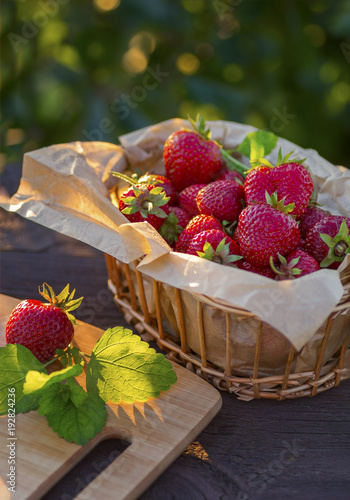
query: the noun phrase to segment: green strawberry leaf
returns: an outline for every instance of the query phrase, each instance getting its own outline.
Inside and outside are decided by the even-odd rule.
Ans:
[[[46,373],[45,367],[32,353],[29,349],[19,344],[7,344],[6,347],[1,347],[0,350],[0,415],[6,415],[8,412],[8,399],[9,389],[15,389],[15,409],[16,413],[24,413],[37,408],[38,404],[38,398],[34,395],[25,395],[23,392],[23,385],[28,371],[33,370],[40,372]]]
[[[243,155],[247,157],[251,160],[255,160],[259,158],[262,158],[271,152],[275,147],[279,138],[272,132],[263,130],[258,130],[248,134],[242,142],[235,150],[239,152]]]
[[[105,404],[98,394],[90,393],[85,392],[83,388],[72,381],[64,385],[56,383],[47,388],[43,393],[40,399],[38,413],[46,416],[49,426],[61,437],[69,441],[80,445],[84,445],[99,432],[101,432],[107,417],[107,413]]]
[[[119,327],[106,330],[93,349],[86,373],[86,382],[88,391],[97,392],[105,402],[109,400],[114,403],[119,403],[123,401],[129,403],[146,401],[151,397],[158,397],[162,391],[167,390],[176,382],[177,378],[170,362],[166,360],[163,354],[157,353],[130,330]]]
[[[83,369],[80,365],[73,365],[58,371],[54,371],[49,375],[38,371],[30,370],[27,373],[25,381],[23,387],[23,393],[26,395],[32,394],[37,395],[41,393],[53,384],[61,382],[69,378],[73,378],[81,374]]]

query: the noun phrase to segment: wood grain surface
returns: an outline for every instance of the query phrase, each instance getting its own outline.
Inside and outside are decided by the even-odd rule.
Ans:
[[[222,393],[223,405],[219,413],[187,448],[139,498],[143,500],[232,500],[330,500],[350,498],[350,380],[345,380],[339,387],[310,398],[281,401],[258,400],[247,402],[237,400],[234,395]],[[58,292],[68,282],[77,289],[77,296],[85,295],[85,305],[77,315],[80,319],[103,329],[116,325],[127,326],[123,317],[117,309],[107,288],[107,274],[103,254],[72,239],[61,236],[47,229],[42,229],[45,240],[45,247],[39,251],[32,251],[29,244],[23,251],[23,240],[30,240],[31,230],[39,227],[28,221],[23,221],[21,252],[13,245],[1,254],[1,292],[21,298],[39,298],[37,287],[47,280]],[[43,500],[72,500],[108,461],[109,457],[119,446],[105,440],[95,449],[45,496]],[[6,214],[7,221],[13,218],[14,214]],[[94,494],[88,498],[98,498],[98,489]]]
[[[101,473],[101,477],[93,481],[78,497],[84,498],[96,488],[95,481],[99,482],[98,490],[105,500],[114,499],[123,500],[136,498],[163,472],[210,421],[221,408],[221,394],[206,382],[184,368],[174,365],[178,380],[172,387],[157,398],[149,400],[145,403],[125,404],[107,404],[107,419],[104,429],[85,446],[80,446],[62,439],[50,429],[45,418],[34,412],[16,415],[16,438],[9,437],[6,416],[0,419],[0,440],[5,443],[15,439],[16,457],[16,490],[13,494],[6,489],[8,467],[6,465],[9,452],[6,446],[0,449],[1,478],[0,493],[3,499],[35,500],[40,498],[85,455],[104,439],[116,437],[122,438],[130,443],[126,450]],[[104,331],[100,329],[79,321],[75,328],[74,345],[83,352],[89,355]],[[7,320],[11,312],[17,304],[19,300],[0,294],[0,345],[5,346],[5,329]],[[81,385],[85,386],[85,377],[83,373],[77,379]]]

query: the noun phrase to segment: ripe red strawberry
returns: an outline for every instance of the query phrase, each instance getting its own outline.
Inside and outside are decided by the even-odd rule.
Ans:
[[[244,206],[244,191],[242,186],[236,182],[231,180],[223,180],[210,183],[200,190],[197,196],[197,205],[201,213],[213,216],[223,223],[223,221],[232,222],[237,221],[240,213]]]
[[[145,174],[138,179],[137,183],[145,183],[153,186],[157,186],[162,187],[165,192],[166,196],[169,197],[169,203],[168,201],[169,206],[175,206],[177,202],[177,193],[171,181],[164,176],[156,174]]]
[[[296,248],[300,241],[300,232],[298,228],[298,223],[287,212],[293,209],[293,204],[284,208],[279,201],[276,205],[276,199],[271,199],[273,205],[260,203],[246,207],[241,213],[239,217],[238,227],[241,253],[247,261],[258,268],[267,267],[269,264],[271,255],[274,262],[275,262],[279,253],[283,255],[287,254]]]
[[[169,209],[169,214],[167,218],[163,223],[159,230],[159,232],[167,242],[170,246],[174,247],[177,240],[179,236],[190,221],[191,217],[189,213],[179,207],[174,207],[170,206]]]
[[[177,252],[181,252],[185,253],[192,238],[198,233],[207,229],[217,229],[222,230],[222,226],[218,220],[211,216],[201,214],[203,215],[194,216],[190,221],[184,230],[180,235],[176,243],[175,250]]]
[[[350,218],[332,215],[324,218],[314,225],[309,231],[305,241],[305,250],[309,253],[319,262],[321,267],[329,267],[336,270],[344,259],[346,254],[350,254],[350,238],[349,234],[350,226]]]
[[[216,180],[232,180],[242,184],[243,186],[245,180],[242,174],[236,171],[232,170],[228,170],[224,169],[220,175],[218,176]]]
[[[12,312],[6,325],[6,342],[9,344],[20,344],[29,349],[40,362],[45,363],[53,358],[57,349],[63,349],[67,347],[71,341],[74,335],[74,331],[73,322],[75,322],[74,317],[68,312],[76,309],[81,304],[82,298],[73,300],[75,289],[69,296],[69,285],[56,297],[53,289],[44,283],[41,291],[39,286],[39,291],[44,298],[50,302],[45,304],[38,300],[25,300],[19,303]]]
[[[316,259],[306,252],[297,248],[286,257],[278,255],[279,260],[279,264],[275,265],[271,259],[271,267],[275,274],[275,279],[278,280],[295,279],[300,277],[314,272],[320,269],[320,266]]]
[[[197,184],[202,183],[206,184],[214,180],[220,172],[223,165],[223,161],[219,145],[217,142],[210,140],[210,131],[205,129],[205,122],[201,116],[196,125],[191,119],[194,131],[184,129],[175,132],[170,135],[165,142],[163,155],[164,159],[167,178],[172,182],[178,192],[193,184]]]
[[[122,194],[119,201],[119,210],[127,217],[130,222],[141,222],[146,221],[158,230],[166,219],[169,213],[169,198],[165,196],[165,193],[162,187],[157,187],[147,184],[139,183],[141,184],[135,184],[126,189]]]
[[[193,216],[199,215],[199,211],[196,200],[198,192],[208,184],[202,184],[194,184],[186,188],[179,193],[178,198],[178,203],[180,207],[188,211]]]
[[[301,239],[305,239],[310,229],[318,222],[324,218],[330,215],[330,213],[316,206],[311,205],[306,208],[304,213],[301,217],[299,221],[299,228],[301,235]]]
[[[248,173],[245,181],[244,188],[246,204],[249,205],[256,203],[265,203],[265,192],[267,191],[269,195],[276,192],[279,200],[285,199],[285,204],[294,203],[294,208],[291,214],[297,218],[301,217],[307,207],[313,191],[313,181],[308,171],[301,163],[295,162],[288,162],[289,155],[282,159],[281,153],[279,153],[279,158],[276,166],[274,168],[268,161],[264,160],[262,165],[255,168]]]
[[[247,261],[242,259],[236,263],[236,266],[241,269],[258,274],[273,279],[275,279],[275,274],[271,267],[258,268],[254,266]]]
[[[215,229],[205,230],[195,235],[192,239],[187,249],[186,253],[192,255],[198,255],[198,256],[217,263],[225,265],[231,265],[238,260],[243,258],[240,254],[239,248],[234,241],[221,230]]]

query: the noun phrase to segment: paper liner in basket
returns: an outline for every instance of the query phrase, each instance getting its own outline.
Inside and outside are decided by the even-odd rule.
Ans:
[[[130,224],[111,201],[108,194],[117,180],[109,172],[139,169],[143,171],[164,173],[162,154],[164,142],[170,133],[189,124],[176,118],[132,133],[120,138],[121,146],[98,142],[78,142],[56,145],[27,153],[24,158],[22,180],[17,193],[9,200],[3,201],[2,206],[40,224],[89,244],[123,262],[130,262],[142,258],[138,267],[146,275],[172,286],[216,300],[247,310],[284,335],[298,351],[311,339],[340,300],[344,292],[339,272],[335,270],[322,270],[296,280],[279,282],[235,268],[230,268],[192,256],[172,252],[170,248],[154,229],[147,223]],[[283,139],[279,139],[277,147],[268,158],[274,163],[280,146],[284,154],[294,149],[294,156],[307,158],[306,164],[310,169],[318,194],[318,201],[334,214],[350,215],[350,172],[345,169],[337,168],[322,158],[314,150],[305,150]],[[207,123],[212,131],[212,138],[219,140],[228,149],[234,148],[255,128],[235,123],[219,121]],[[350,261],[348,256],[339,270],[344,272]]]

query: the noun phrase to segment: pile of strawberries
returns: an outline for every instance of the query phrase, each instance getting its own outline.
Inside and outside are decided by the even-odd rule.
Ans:
[[[292,160],[289,154],[283,158],[280,151],[275,167],[264,158],[252,162],[254,166],[251,170],[230,156],[217,141],[211,140],[203,119],[199,119],[197,123],[192,122],[193,130],[182,129],[171,134],[164,144],[164,160],[166,176],[148,174],[138,178],[116,174],[132,184],[121,194],[118,208],[132,222],[147,221],[160,233],[174,251],[198,256],[221,264],[233,266],[274,279],[293,279],[326,267],[336,269],[350,251],[350,218],[333,215],[319,207],[312,198],[314,187],[311,175],[303,164],[304,160]]]

